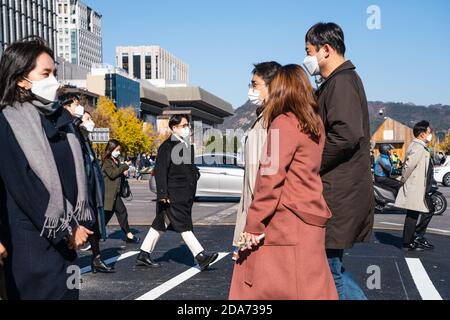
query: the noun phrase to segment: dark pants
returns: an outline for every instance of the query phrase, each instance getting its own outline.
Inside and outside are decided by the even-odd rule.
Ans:
[[[424,236],[430,223],[434,213],[424,213],[408,210],[405,222],[403,237],[403,244],[408,245],[412,243],[417,236]],[[420,216],[420,221],[418,225],[419,216]]]
[[[5,300],[7,299],[6,292],[6,287],[4,271],[4,268],[1,264],[0,267],[0,300]]]
[[[387,177],[383,177],[375,176],[375,182],[384,186],[388,188],[394,192],[395,197],[397,197],[399,190],[402,186],[402,184],[400,181]]]
[[[114,213],[115,213],[118,220],[120,226],[122,230],[126,235],[131,232],[130,229],[128,219],[128,213],[125,205],[121,197],[117,196],[117,198],[114,205],[113,211],[105,211],[105,224],[107,225],[111,219]]]

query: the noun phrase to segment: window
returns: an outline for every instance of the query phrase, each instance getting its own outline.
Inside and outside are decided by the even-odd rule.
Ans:
[[[141,79],[141,56],[139,55],[134,55],[133,58],[133,76],[136,78]]]
[[[149,55],[148,54],[145,58],[145,78],[148,79],[152,79],[152,57]]]
[[[128,72],[129,72],[129,59],[128,54],[124,53],[122,57],[122,68]]]

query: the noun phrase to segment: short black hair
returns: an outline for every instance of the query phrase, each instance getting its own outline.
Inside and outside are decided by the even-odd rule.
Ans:
[[[343,56],[345,55],[346,49],[344,35],[344,33],[341,27],[335,23],[326,23],[320,22],[311,27],[308,31],[305,38],[305,42],[308,42],[312,45],[318,50],[323,46],[327,44],[333,48],[339,54]]]
[[[424,120],[415,125],[413,131],[415,138],[417,138],[421,135],[419,134],[426,133],[428,129],[429,127],[430,129],[430,124],[428,121]]]
[[[280,63],[273,61],[269,61],[271,62],[264,62],[262,63],[254,64],[254,68],[252,72],[253,75],[257,75],[261,77],[264,81],[267,86],[269,86],[274,78],[275,76],[281,68],[282,67]]]
[[[189,115],[185,114],[178,114],[171,116],[171,117],[169,121],[169,128],[172,129],[176,126],[180,124],[181,123],[183,118],[185,119],[190,123]]]
[[[72,104],[75,100],[80,101],[80,97],[78,94],[70,92],[66,93],[64,93],[58,97],[59,101],[61,101],[62,105],[65,106]]]
[[[32,101],[34,97],[30,90],[23,89],[17,85],[17,82],[28,76],[28,75],[36,66],[37,59],[41,54],[46,53],[55,60],[53,49],[49,48],[44,39],[35,36],[31,36],[16,42],[8,46],[1,57],[0,64],[0,109],[7,106],[12,106],[14,102],[24,103]]]

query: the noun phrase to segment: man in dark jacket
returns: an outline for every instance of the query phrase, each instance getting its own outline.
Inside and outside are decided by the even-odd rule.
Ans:
[[[342,263],[344,249],[349,249],[356,243],[370,240],[373,226],[374,214],[373,184],[370,165],[370,132],[367,100],[362,82],[355,70],[355,66],[345,59],[345,47],[343,30],[335,23],[317,23],[306,33],[306,49],[308,56],[304,62],[305,67],[312,76],[321,76],[322,80],[318,95],[320,111],[326,130],[326,142],[323,154],[323,159],[321,173],[324,186],[324,196],[332,212],[333,216],[327,227],[326,246],[331,269],[334,276],[340,299],[366,299],[363,292],[344,269]]]
[[[142,245],[140,254],[137,258],[137,264],[149,267],[161,267],[152,260],[150,255],[153,251],[161,235],[169,228],[180,234],[198,263],[201,270],[205,269],[218,258],[218,253],[207,254],[193,233],[192,211],[197,185],[200,174],[194,163],[194,148],[189,142],[191,133],[188,115],[174,115],[168,123],[173,135],[163,143],[159,149],[155,169],[155,174],[157,189],[157,210],[156,217],[148,234]]]

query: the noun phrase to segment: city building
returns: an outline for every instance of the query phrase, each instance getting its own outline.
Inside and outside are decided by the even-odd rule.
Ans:
[[[125,70],[134,78],[148,80],[153,84],[161,79],[174,82],[187,84],[189,81],[189,66],[184,62],[173,55],[164,49],[158,46],[130,46],[126,47],[116,47],[116,66]]]
[[[58,55],[71,63],[89,70],[93,65],[102,63],[103,58],[102,47],[102,16],[98,13],[88,6],[77,0],[56,0],[57,6],[57,27],[58,33],[57,37]]]
[[[56,10],[56,0],[0,0],[0,56],[8,45],[21,39],[31,36],[38,36],[46,40],[49,46],[57,53],[57,34],[56,19],[57,15]]]
[[[123,70],[108,65],[94,65],[92,68],[90,73],[87,77],[86,84],[87,90],[96,94],[107,97],[113,101],[117,108],[122,108],[133,107],[138,115],[140,114],[140,85],[139,81],[132,78]]]

